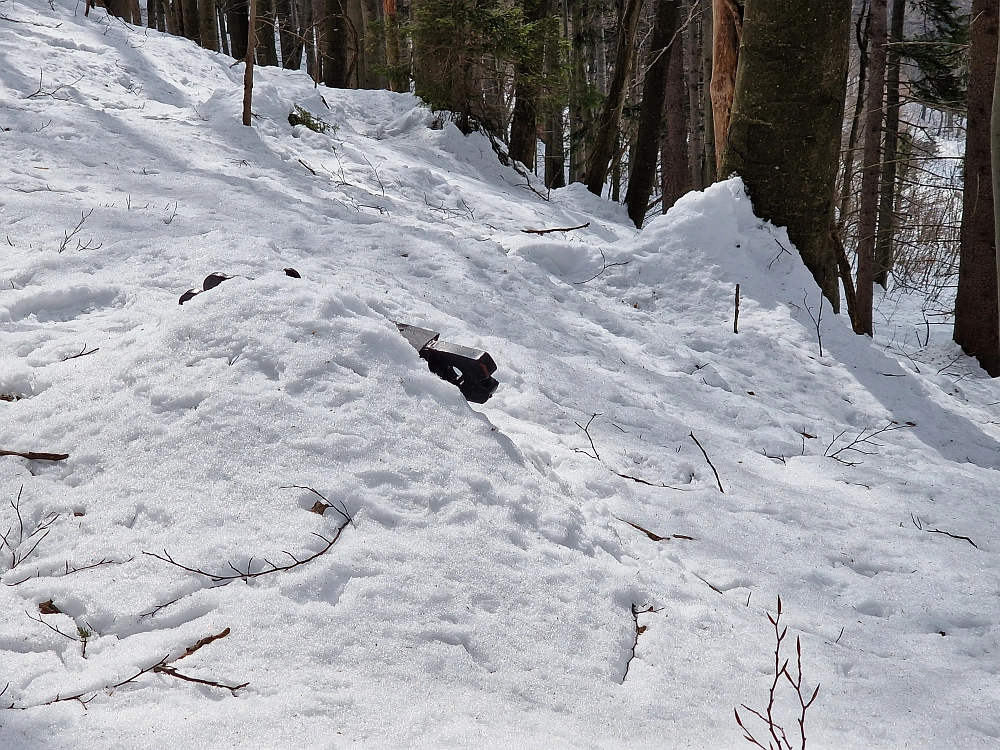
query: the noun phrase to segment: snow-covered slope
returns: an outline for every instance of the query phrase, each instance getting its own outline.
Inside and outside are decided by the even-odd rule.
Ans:
[[[622,210],[574,185],[544,200],[478,136],[465,137],[404,94],[316,89],[303,73],[257,69],[253,129],[240,125],[242,66],[173,37],[128,27],[96,10],[86,20],[72,2],[0,4],[0,397],[0,450],[68,452],[64,462],[0,456],[0,582],[0,686],[9,682],[0,719],[3,748],[276,747],[726,748],[746,745],[731,712],[742,703],[763,709],[773,673],[774,631],[767,619],[781,595],[790,638],[802,636],[803,692],[823,683],[806,723],[810,748],[994,748],[1000,740],[997,470],[1000,466],[999,388],[967,363],[960,384],[947,365],[959,352],[942,343],[900,361],[853,334],[821,299],[783,232],[756,219],[738,179],[689,196],[637,234]],[[392,322],[429,326],[450,341],[487,349],[499,363],[497,395],[477,407],[429,371]],[[795,741],[798,705],[787,683],[779,687],[780,719]],[[287,124],[295,104],[332,125],[326,135]],[[234,277],[180,306],[178,296],[214,271]],[[739,334],[733,332],[735,284],[741,285]],[[529,235],[521,230],[579,226],[577,231]],[[311,514],[320,493],[335,507]]]

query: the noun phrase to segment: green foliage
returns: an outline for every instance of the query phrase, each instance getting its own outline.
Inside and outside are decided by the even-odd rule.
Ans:
[[[323,134],[329,133],[336,134],[338,127],[312,115],[312,114],[300,106],[296,104],[293,110],[288,117],[288,121],[291,126],[301,125],[312,131]]]
[[[495,133],[502,131],[502,116],[499,110],[497,91],[505,86],[504,80],[522,61],[535,70],[542,70],[541,62],[548,44],[563,50],[559,37],[559,20],[553,17],[531,22],[526,21],[521,5],[499,0],[427,0],[414,8],[412,24],[400,31],[412,39],[414,52],[413,74],[417,94],[435,110],[450,110],[473,127],[478,124]],[[565,88],[564,71],[558,66],[547,75],[541,72],[533,81],[543,93],[552,94]]]
[[[923,103],[946,110],[965,111],[968,70],[969,16],[960,12],[955,0],[916,0],[912,3],[924,17],[925,32],[902,42],[897,47],[902,56],[912,62],[917,68],[916,75],[912,75],[911,89],[914,96]]]

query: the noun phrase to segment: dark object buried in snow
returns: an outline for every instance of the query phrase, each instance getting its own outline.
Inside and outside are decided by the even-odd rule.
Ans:
[[[182,305],[203,291],[208,291],[216,287],[226,280],[234,277],[220,272],[214,272],[206,277],[203,282],[203,286],[201,290],[197,289],[190,289],[180,296],[179,304]]]
[[[463,346],[440,341],[438,332],[402,323],[395,323],[400,332],[428,364],[430,370],[443,379],[457,386],[468,401],[475,403],[485,403],[493,394],[500,383],[491,376],[498,369],[491,356],[486,352]]]

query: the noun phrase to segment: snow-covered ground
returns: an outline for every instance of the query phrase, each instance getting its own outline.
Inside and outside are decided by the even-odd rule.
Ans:
[[[544,200],[497,160],[484,137],[465,137],[404,94],[316,89],[304,74],[257,69],[252,129],[240,125],[243,65],[168,36],[129,27],[65,0],[0,3],[0,450],[69,453],[65,461],[0,458],[0,659],[0,748],[722,748],[746,746],[732,712],[743,703],[763,711],[774,671],[774,615],[780,594],[792,676],[800,636],[803,696],[822,685],[805,723],[810,748],[996,748],[1000,743],[1000,489],[1000,389],[941,335],[920,347],[921,322],[896,318],[880,344],[856,337],[821,298],[783,232],[757,220],[737,179],[691,195],[636,234],[622,209],[574,185]],[[430,372],[392,322],[432,327],[446,340],[489,350],[499,365],[497,395],[479,407]],[[798,748],[798,698],[782,680],[776,714]],[[334,126],[324,135],[287,124],[295,104]],[[177,298],[214,271],[234,277],[180,306]],[[739,334],[733,330],[735,284],[740,284]],[[746,726],[764,739],[761,723],[741,708]],[[320,493],[335,507],[311,513]],[[575,232],[523,233],[587,224]]]

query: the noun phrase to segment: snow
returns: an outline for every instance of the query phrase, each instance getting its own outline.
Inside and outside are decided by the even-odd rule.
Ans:
[[[783,230],[758,220],[738,178],[689,195],[637,234],[623,210],[575,185],[551,194],[498,162],[486,138],[463,135],[403,93],[317,89],[303,73],[257,68],[252,129],[240,125],[243,66],[177,38],[131,27],[65,0],[0,3],[0,449],[70,453],[62,463],[0,456],[0,530],[9,529],[0,570],[0,686],[9,682],[0,719],[3,748],[288,747],[724,748],[745,746],[732,709],[764,706],[774,670],[773,616],[779,594],[790,639],[801,637],[804,692],[822,686],[806,722],[810,748],[998,747],[1000,388],[942,336],[899,353],[923,322],[894,319],[891,339],[862,340],[824,303]],[[481,407],[429,372],[393,321],[433,328],[447,341],[487,349],[498,363],[499,391]],[[779,688],[781,721],[796,740],[797,700],[787,684]],[[286,122],[295,104],[332,125],[325,135]],[[179,295],[216,271],[234,277],[178,306]],[[321,552],[343,527],[327,552],[290,569],[244,579],[234,573],[290,565]],[[181,675],[242,688],[233,691],[150,670],[163,659]],[[217,582],[163,560],[182,565],[236,578]],[[585,229],[539,235],[521,231],[589,224]],[[180,660],[186,649],[229,628],[229,633]],[[735,284],[742,290],[738,334],[733,332]],[[318,492],[335,507],[311,514]]]

